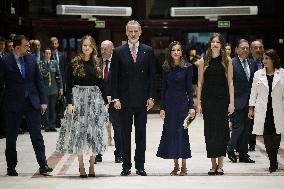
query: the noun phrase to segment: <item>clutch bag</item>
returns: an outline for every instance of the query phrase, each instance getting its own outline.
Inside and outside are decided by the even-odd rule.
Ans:
[[[195,115],[192,119],[189,115],[184,119],[184,121],[183,125],[184,129],[188,129],[188,128],[192,122],[195,118]]]

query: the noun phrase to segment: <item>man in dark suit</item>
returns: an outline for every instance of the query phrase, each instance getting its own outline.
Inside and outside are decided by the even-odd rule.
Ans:
[[[239,156],[239,162],[254,163],[255,161],[251,159],[248,154],[248,143],[250,128],[251,124],[248,118],[248,104],[250,93],[252,81],[254,74],[256,70],[255,65],[248,61],[249,49],[249,44],[247,40],[243,39],[238,41],[237,52],[237,56],[232,59],[233,71],[234,93],[235,111],[232,115],[232,130],[231,137],[228,143],[227,150],[228,154],[228,158],[233,162],[238,162],[234,151],[238,146]]]
[[[33,49],[32,55],[33,54],[34,54],[36,58],[37,62],[38,63],[44,59],[44,56],[42,52],[41,51],[41,45],[40,41],[36,39],[35,41],[34,39],[32,44],[29,44],[33,46],[32,50]]]
[[[19,35],[14,37],[13,42],[14,48],[14,52],[6,55],[0,62],[0,83],[5,83],[4,98],[4,111],[6,127],[6,148],[5,152],[7,165],[7,175],[12,176],[19,176],[16,170],[17,160],[16,144],[18,132],[23,114],[26,118],[33,147],[36,155],[37,161],[40,167],[39,170],[40,174],[45,174],[52,171],[52,168],[48,167],[45,152],[45,147],[40,126],[40,113],[44,113],[47,107],[46,102],[46,97],[44,93],[44,88],[43,81],[40,75],[39,69],[38,69],[35,56],[27,53],[29,48],[29,43],[24,35]]]
[[[59,42],[57,37],[51,37],[50,40],[50,47],[52,51],[52,53],[51,60],[55,60],[58,62],[60,70],[62,80],[63,90],[63,94],[65,97],[66,87],[66,76],[67,66],[68,66],[66,61],[66,57],[64,53],[63,53],[58,50],[59,46]],[[61,122],[60,120],[61,116],[60,116],[59,112],[57,112],[56,119],[56,127],[60,128],[59,127],[61,126]],[[63,96],[60,97],[64,98]]]
[[[113,126],[114,133],[115,149],[114,153],[115,157],[115,163],[121,163],[122,161],[121,143],[120,128],[119,114],[119,110],[115,109],[113,105],[114,104],[111,99],[111,71],[110,69],[113,51],[114,47],[112,42],[108,40],[106,40],[101,43],[100,51],[101,49],[101,56],[100,63],[101,69],[103,72],[103,77],[106,82],[107,96],[109,104],[109,116],[110,114],[109,121],[108,130],[109,146],[111,143],[111,126]],[[102,160],[102,156],[103,155],[99,154],[96,157],[96,162],[101,162]]]
[[[153,107],[154,103],[154,92],[155,64],[155,60],[153,50],[152,48],[139,42],[139,38],[142,32],[140,24],[134,20],[130,20],[126,26],[126,34],[129,42],[116,48],[113,53],[111,69],[111,76],[112,98],[114,102],[114,107],[119,110],[121,125],[122,149],[123,164],[122,165],[123,169],[121,173],[122,176],[128,176],[131,172],[131,135],[133,120],[134,116],[136,151],[135,149],[135,158],[134,156],[136,172],[138,175],[147,176],[147,174],[144,169],[146,144],[146,133],[147,111]]]

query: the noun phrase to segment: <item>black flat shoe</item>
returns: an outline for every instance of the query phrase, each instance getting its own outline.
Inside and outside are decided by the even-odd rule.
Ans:
[[[224,172],[222,168],[218,168],[215,173],[217,174],[215,175],[224,175]]]
[[[123,176],[127,176],[131,174],[131,170],[129,169],[123,169],[120,175]]]
[[[40,174],[45,174],[49,172],[52,172],[54,170],[47,165],[44,166],[40,167],[39,170]]]
[[[142,176],[147,176],[147,174],[144,169],[138,169],[137,171],[136,169],[136,174]]]
[[[18,176],[18,174],[16,170],[14,169],[7,169],[7,175],[10,176]]]
[[[208,174],[209,176],[216,175],[216,169],[213,169],[213,168],[209,170]]]

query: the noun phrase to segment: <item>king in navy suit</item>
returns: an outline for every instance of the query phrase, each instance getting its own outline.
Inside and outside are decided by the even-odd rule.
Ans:
[[[16,170],[17,160],[17,155],[16,146],[17,136],[21,121],[23,116],[25,116],[27,120],[30,135],[33,147],[36,155],[37,161],[40,167],[39,171],[42,175],[52,171],[52,168],[48,167],[45,152],[45,147],[43,137],[41,133],[40,122],[40,113],[44,113],[47,107],[46,98],[44,91],[44,85],[37,65],[35,56],[27,53],[29,49],[29,43],[24,35],[17,35],[13,40],[14,52],[6,55],[0,62],[0,80],[1,84],[5,84],[3,104],[6,127],[6,148],[5,152],[7,165],[7,175],[12,176],[19,176]]]
[[[114,102],[114,107],[119,110],[121,124],[122,154],[123,162],[121,176],[128,176],[131,172],[131,135],[133,120],[134,116],[136,151],[135,149],[135,162],[136,174],[143,176],[147,175],[144,169],[146,144],[146,133],[147,111],[153,107],[154,103],[154,89],[155,67],[154,53],[152,48],[139,42],[139,38],[142,32],[140,24],[134,20],[130,20],[126,26],[126,34],[128,38],[128,43],[118,47],[114,50],[111,67],[111,84],[112,98]]]

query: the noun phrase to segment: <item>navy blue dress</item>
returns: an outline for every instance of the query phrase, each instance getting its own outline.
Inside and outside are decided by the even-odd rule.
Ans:
[[[192,90],[192,71],[193,69],[191,64],[189,64],[188,67],[183,68],[177,67],[168,72],[163,73],[162,87],[161,106],[161,110],[165,110],[165,116],[162,134],[159,147],[158,146],[157,156],[166,159],[180,159],[178,158],[186,159],[191,157],[191,153],[188,132],[188,130],[183,128],[183,122],[188,114],[189,109],[193,109]]]

